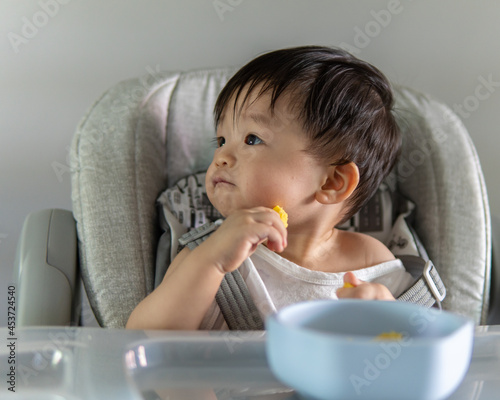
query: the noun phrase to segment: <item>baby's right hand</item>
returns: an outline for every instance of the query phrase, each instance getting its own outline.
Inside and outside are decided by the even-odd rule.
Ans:
[[[257,246],[267,240],[267,246],[271,251],[282,252],[287,245],[287,231],[283,224],[278,213],[269,208],[263,207],[257,207],[250,209],[240,210],[230,214],[217,230],[203,243],[204,249],[207,253],[209,258],[208,262],[212,262],[224,273],[230,272],[238,268],[243,262],[247,258],[256,250]]]
[[[336,291],[338,298],[354,298],[366,300],[395,300],[395,299],[387,287],[379,283],[367,282],[361,280],[352,272],[346,272],[344,275],[344,286]]]

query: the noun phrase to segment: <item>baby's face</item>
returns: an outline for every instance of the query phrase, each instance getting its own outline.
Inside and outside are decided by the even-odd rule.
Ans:
[[[321,185],[327,168],[318,160],[307,152],[309,141],[296,118],[287,111],[287,96],[282,96],[278,99],[273,115],[269,109],[269,95],[264,95],[255,101],[256,94],[252,94],[239,115],[234,119],[232,102],[222,114],[217,131],[217,147],[206,177],[207,193],[213,205],[226,217],[236,210],[262,206],[271,208],[277,205],[282,206],[290,216],[290,221],[300,219],[307,205],[314,201],[315,193]]]

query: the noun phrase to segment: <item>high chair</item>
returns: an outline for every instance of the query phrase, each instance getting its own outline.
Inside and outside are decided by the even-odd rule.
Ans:
[[[96,100],[77,128],[71,147],[71,162],[73,211],[45,210],[35,212],[27,216],[19,242],[16,266],[19,280],[18,321],[19,326],[39,325],[92,324],[93,316],[101,327],[124,327],[131,311],[154,288],[156,251],[160,233],[155,202],[161,192],[181,178],[207,168],[211,160],[214,134],[213,107],[218,94],[235,69],[212,69],[199,71],[156,73],[118,83]],[[401,158],[394,171],[398,192],[416,204],[414,227],[446,286],[447,296],[442,304],[444,309],[470,317],[476,324],[497,323],[499,314],[495,303],[498,285],[491,272],[492,244],[489,208],[483,176],[476,151],[464,125],[447,106],[429,96],[408,88],[395,86],[396,109],[403,136],[403,148]]]

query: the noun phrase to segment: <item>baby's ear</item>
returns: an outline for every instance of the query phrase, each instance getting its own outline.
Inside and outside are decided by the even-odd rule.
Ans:
[[[356,164],[351,162],[341,165],[334,165],[330,166],[324,183],[316,194],[316,200],[323,204],[331,204],[340,203],[345,200],[348,199],[356,188],[359,182],[359,170]]]

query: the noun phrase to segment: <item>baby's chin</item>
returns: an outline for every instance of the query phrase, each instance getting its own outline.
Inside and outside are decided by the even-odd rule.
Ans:
[[[236,211],[245,208],[240,205],[242,204],[237,204],[237,202],[229,200],[230,199],[225,199],[221,196],[211,196],[209,192],[207,192],[208,198],[211,203],[224,218],[227,218],[228,216]]]
[[[221,215],[225,218],[236,212],[247,208],[247,207],[232,205],[221,205],[213,204],[213,205]]]

